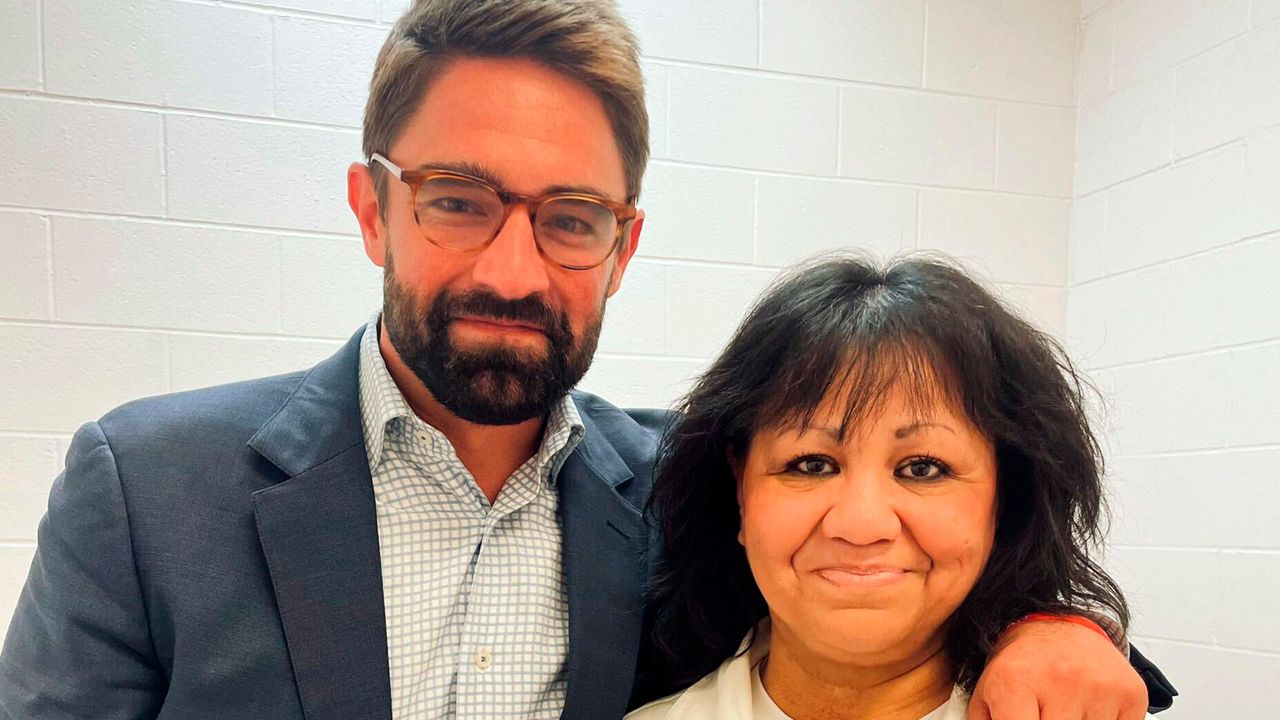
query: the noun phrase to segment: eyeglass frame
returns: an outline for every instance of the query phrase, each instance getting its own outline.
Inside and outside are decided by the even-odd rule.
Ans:
[[[514,207],[522,204],[526,206],[531,221],[535,218],[539,207],[553,200],[575,200],[591,202],[601,205],[613,214],[617,223],[616,236],[613,247],[597,262],[591,265],[573,265],[562,263],[550,257],[543,248],[535,230],[533,236],[540,255],[559,266],[571,270],[583,271],[596,268],[608,260],[622,245],[627,227],[639,216],[634,203],[621,203],[589,193],[564,192],[550,193],[538,196],[523,195],[507,191],[482,178],[465,173],[450,170],[426,168],[411,170],[403,169],[379,153],[372,153],[369,162],[369,168],[375,162],[379,163],[394,177],[408,186],[411,191],[411,200],[416,224],[421,235],[434,245],[453,252],[466,253],[480,252],[491,245],[505,226]],[[424,182],[438,178],[449,178],[466,180],[480,185],[493,192],[503,205],[503,215],[492,236],[485,242],[472,249],[464,250],[443,245],[430,237],[422,227],[418,215],[417,196]]]

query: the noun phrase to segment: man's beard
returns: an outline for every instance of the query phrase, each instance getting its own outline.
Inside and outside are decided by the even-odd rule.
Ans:
[[[567,316],[552,310],[541,296],[535,295],[512,301],[483,290],[455,294],[442,289],[424,311],[423,302],[404,288],[395,277],[391,260],[388,256],[384,273],[384,297],[383,328],[396,352],[438,402],[455,415],[470,422],[487,425],[510,425],[544,415],[582,379],[589,367],[598,342],[603,314],[603,301],[599,313],[588,324],[580,341],[576,343]],[[471,349],[459,348],[449,336],[449,323],[462,316],[497,319],[530,324],[542,331],[547,339],[546,351],[493,344]]]

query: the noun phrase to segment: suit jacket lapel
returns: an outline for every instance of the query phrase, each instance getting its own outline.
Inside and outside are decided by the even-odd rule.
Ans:
[[[647,542],[647,530],[639,511],[621,498],[614,488],[633,477],[623,460],[593,424],[588,413],[582,413],[586,431],[583,440],[567,460],[558,479],[563,528],[563,558],[569,606],[569,647],[567,695],[563,718],[619,718],[624,714],[633,683],[643,620],[643,594],[646,577],[642,556]]]
[[[342,350],[309,372],[286,403],[248,443],[291,477],[285,481],[254,493],[257,526],[275,593],[303,709],[308,720],[340,720],[350,718],[390,718],[390,690],[377,521],[358,403],[358,349],[361,332],[357,332]]]

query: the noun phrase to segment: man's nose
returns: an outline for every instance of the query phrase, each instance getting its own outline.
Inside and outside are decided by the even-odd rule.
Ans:
[[[548,267],[537,247],[533,230],[532,219],[524,206],[514,207],[493,242],[480,251],[473,269],[473,280],[479,285],[506,299],[518,299],[546,291],[549,287]]]
[[[854,545],[870,545],[882,541],[893,541],[902,531],[901,521],[894,503],[894,491],[896,484],[880,476],[879,472],[869,471],[846,479],[840,486],[822,523],[822,530],[827,536],[842,539]]]

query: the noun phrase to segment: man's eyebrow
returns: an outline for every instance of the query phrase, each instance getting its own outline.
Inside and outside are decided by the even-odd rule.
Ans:
[[[895,439],[903,439],[911,435],[921,429],[928,427],[935,427],[956,434],[955,430],[949,426],[944,424],[933,422],[917,422],[898,428],[895,432]]]
[[[420,165],[417,169],[421,171],[440,170],[464,174],[484,181],[498,188],[504,188],[497,172],[482,164],[472,161],[459,161],[457,162],[431,162]]]
[[[429,170],[442,170],[464,174],[480,179],[501,190],[507,191],[507,188],[496,171],[482,164],[472,161],[459,161],[457,162],[434,162],[424,164],[418,167],[418,171]],[[585,185],[558,184],[546,188],[536,195],[562,194],[561,193],[590,195],[610,200],[614,200],[609,193],[593,186]]]

